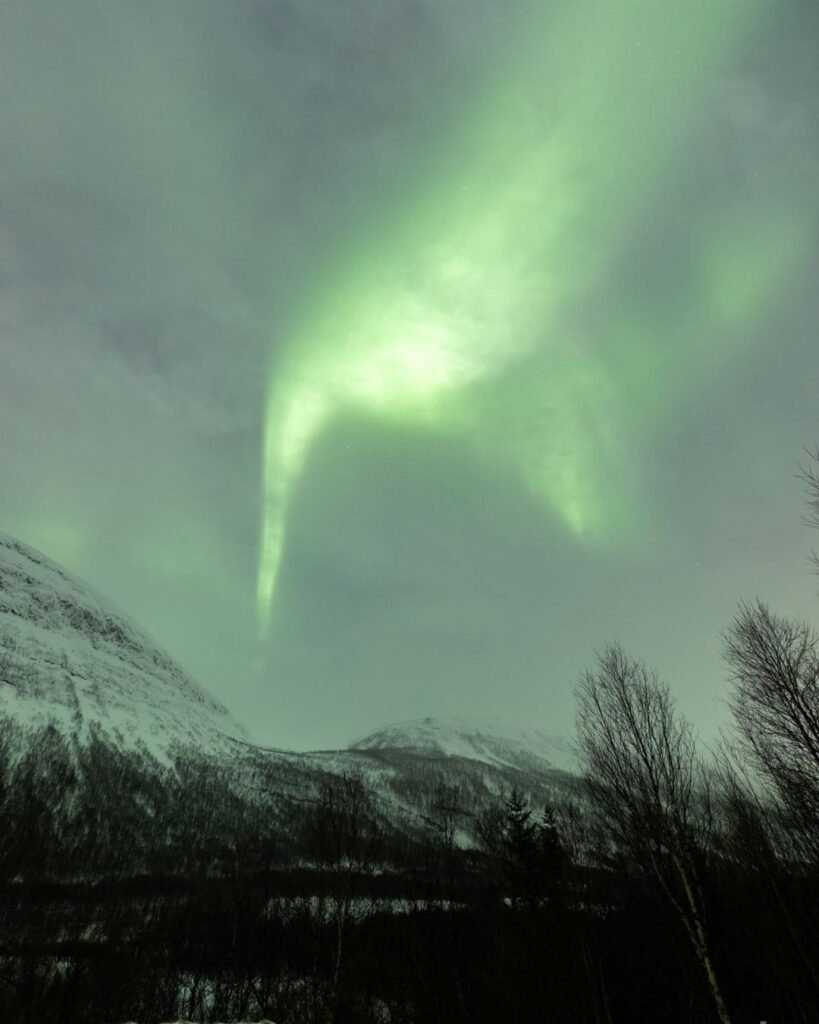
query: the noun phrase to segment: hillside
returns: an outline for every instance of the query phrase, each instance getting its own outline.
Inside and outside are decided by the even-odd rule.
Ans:
[[[39,552],[0,533],[0,712],[9,715],[21,726],[36,729],[51,725],[70,739],[86,743],[93,732],[122,750],[137,749],[166,762],[173,748],[191,747],[210,752],[231,748],[233,738],[247,739],[247,733],[225,708],[192,679],[138,627],[90,587]]]
[[[423,841],[435,824],[444,791],[455,816],[458,845],[472,845],[477,817],[516,788],[540,806],[573,791],[575,778],[562,769],[572,763],[568,747],[537,732],[512,732],[495,723],[427,719],[385,727],[345,749],[303,753],[259,747],[219,702],[182,670],[147,634],[91,587],[37,551],[8,536],[0,535],[0,769],[7,780],[4,813],[27,824],[3,855],[7,869],[74,872],[156,870],[185,873],[193,865],[228,863],[241,846],[251,857],[284,861],[297,856],[330,779],[353,774],[366,785],[382,828],[399,843]]]
[[[569,740],[552,737],[538,729],[523,730],[505,724],[496,719],[482,721],[457,718],[426,718],[394,724],[378,730],[351,744],[353,750],[392,750],[410,752],[430,757],[471,759],[501,769],[515,769],[528,773],[543,773],[555,770],[572,771],[576,770],[576,755]]]

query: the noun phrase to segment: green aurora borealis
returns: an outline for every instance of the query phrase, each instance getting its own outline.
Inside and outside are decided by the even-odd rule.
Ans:
[[[816,617],[796,462],[819,437],[819,4],[807,0],[349,0],[8,0],[0,7],[0,527],[66,565],[131,614],[266,742],[288,747],[333,746],[403,717],[495,715],[560,734],[573,720],[572,686],[599,646],[614,638],[658,667],[706,735],[723,717],[719,635],[740,599],[761,595],[784,612]]]
[[[575,335],[570,324],[573,308],[594,290],[675,160],[725,64],[763,24],[766,2],[742,0],[665,5],[648,0],[626,0],[616,5],[578,4],[546,29],[537,9],[521,30],[521,45],[494,70],[474,116],[453,127],[442,169],[339,258],[339,267],[310,294],[270,371],[262,462],[264,504],[258,588],[260,628],[266,630],[285,537],[289,497],[319,432],[340,411],[360,408],[433,428],[463,427],[503,458],[516,461],[527,483],[578,537],[615,539],[632,526],[639,512],[604,479],[630,442],[629,431],[658,423],[657,392],[663,391],[664,415],[743,342],[749,322],[772,309],[804,254],[808,228],[797,207],[759,216],[745,211],[740,223],[730,216],[702,227],[700,273],[685,285],[686,322],[634,320],[606,325],[593,339]],[[521,437],[506,431],[495,405],[520,405]],[[566,67],[565,54],[583,54],[578,64]],[[538,380],[532,395],[526,382],[533,372]]]

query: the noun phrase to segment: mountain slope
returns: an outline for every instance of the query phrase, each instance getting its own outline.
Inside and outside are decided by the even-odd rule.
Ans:
[[[245,732],[224,707],[195,682],[139,628],[85,583],[35,550],[6,535],[0,534],[0,710],[24,727],[37,730],[49,725],[82,744],[95,732],[121,750],[136,749],[166,761],[172,748],[189,746],[213,753],[232,746],[231,739],[247,739]]]
[[[523,730],[507,726],[495,719],[481,721],[455,718],[426,718],[399,723],[380,729],[351,744],[351,750],[391,750],[442,758],[464,758],[502,769],[515,769],[529,773],[549,773],[555,770],[572,771],[576,769],[576,757],[569,740],[553,738],[538,730]]]
[[[428,719],[381,729],[345,750],[298,752],[263,748],[253,743],[229,713],[128,619],[88,585],[28,546],[0,533],[0,816],[13,823],[10,843],[0,842],[0,870],[10,877],[34,871],[71,876],[159,871],[171,874],[234,864],[239,849],[260,864],[302,856],[315,814],[332,779],[348,774],[362,780],[372,795],[374,812],[387,833],[407,842],[426,841],[445,803],[456,821],[457,842],[466,847],[475,841],[475,824],[484,809],[498,805],[514,787],[538,806],[572,795],[575,778],[562,769],[570,758],[564,746],[536,732],[511,734],[496,723]]]

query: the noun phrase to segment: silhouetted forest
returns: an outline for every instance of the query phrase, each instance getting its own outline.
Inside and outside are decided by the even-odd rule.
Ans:
[[[815,631],[756,602],[742,605],[723,634],[732,726],[715,749],[703,750],[663,679],[615,644],[604,649],[577,686],[577,726],[583,781],[544,805],[515,788],[489,806],[443,771],[425,777],[415,801],[424,811],[414,829],[397,828],[383,812],[383,797],[364,773],[326,774],[303,799],[289,799],[284,819],[265,798],[281,783],[273,768],[256,793],[242,793],[228,766],[185,755],[168,765],[119,753],[97,736],[88,746],[72,748],[53,727],[25,737],[6,721],[0,753],[0,1019],[21,1023],[268,1019],[284,1024],[572,1021],[605,1024],[673,1022],[816,1022],[819,1018],[819,641]],[[805,473],[814,521],[819,523],[819,479]]]

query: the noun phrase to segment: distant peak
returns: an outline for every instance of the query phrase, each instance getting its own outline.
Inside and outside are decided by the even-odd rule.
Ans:
[[[349,749],[360,750],[394,749],[414,752],[420,755],[446,757],[462,757],[498,766],[515,767],[526,770],[550,768],[573,771],[576,766],[576,755],[570,739],[551,736],[544,731],[514,725],[498,718],[474,719],[455,717],[427,717],[391,724],[375,731],[351,744]]]

